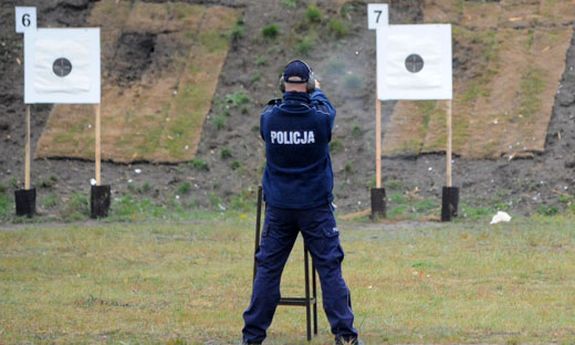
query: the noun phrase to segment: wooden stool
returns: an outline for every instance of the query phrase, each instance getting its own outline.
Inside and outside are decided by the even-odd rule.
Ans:
[[[281,297],[278,305],[291,306],[301,306],[306,308],[306,323],[307,339],[309,342],[312,338],[312,315],[313,317],[313,335],[317,335],[318,331],[317,310],[317,295],[316,272],[312,257],[311,264],[311,280],[310,277],[310,268],[309,251],[304,241],[304,261],[305,295],[304,297]],[[253,280],[255,280],[257,269],[257,265],[255,257],[260,245],[261,235],[261,226],[262,206],[263,202],[262,197],[262,187],[258,186],[257,205],[257,209],[255,239],[255,246],[253,272]]]

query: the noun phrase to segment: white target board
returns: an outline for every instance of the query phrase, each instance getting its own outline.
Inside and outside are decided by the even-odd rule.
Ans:
[[[81,28],[77,29],[38,29],[30,34],[25,34],[25,95],[24,99],[26,104],[41,103],[72,104],[100,104],[101,89],[100,72],[100,28]]]
[[[450,24],[419,24],[417,25],[397,25],[381,26],[377,28],[377,67],[378,99],[383,100],[437,100],[452,99],[452,41]]]

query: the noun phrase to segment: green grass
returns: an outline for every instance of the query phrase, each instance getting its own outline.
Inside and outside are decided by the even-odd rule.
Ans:
[[[13,202],[9,197],[7,193],[0,193],[0,221],[4,219],[7,219],[14,211],[13,212],[14,205],[13,207]]]
[[[526,119],[533,118],[541,109],[542,100],[540,95],[542,94],[546,87],[543,77],[544,72],[540,69],[531,66],[522,77],[520,84],[520,100],[519,113]]]
[[[197,216],[192,222],[164,224],[160,223],[26,226],[0,231],[0,340],[4,344],[236,344],[242,325],[241,314],[250,298],[253,245],[253,221],[244,214],[212,213]],[[571,344],[575,331],[575,232],[573,216],[516,218],[510,223],[490,227],[485,218],[476,223],[407,225],[403,224],[339,223],[345,255],[344,275],[352,292],[356,325],[367,344],[399,343],[470,344],[511,344],[542,343]],[[305,341],[305,314],[302,308],[279,307],[269,332],[268,345],[297,344],[324,345],[332,341],[325,315],[319,312],[319,336],[309,343]],[[281,291],[287,295],[303,294],[301,244],[299,240],[284,274]]]

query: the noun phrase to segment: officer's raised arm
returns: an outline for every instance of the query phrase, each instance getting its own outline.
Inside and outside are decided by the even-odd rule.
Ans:
[[[331,103],[325,94],[321,90],[319,87],[319,82],[317,82],[315,90],[311,93],[311,100],[312,104],[317,110],[319,114],[324,114],[330,118],[330,129],[333,129],[334,124],[336,115],[336,110]]]

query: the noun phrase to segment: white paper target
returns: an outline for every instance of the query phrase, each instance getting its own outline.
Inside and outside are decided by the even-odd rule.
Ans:
[[[431,100],[452,99],[452,61],[451,24],[424,24],[422,25],[393,25],[377,28],[377,64],[378,86],[378,98],[382,100]]]
[[[25,35],[25,103],[56,103],[79,104],[95,104],[100,103],[100,32],[98,28],[88,29],[38,29],[34,35]]]

